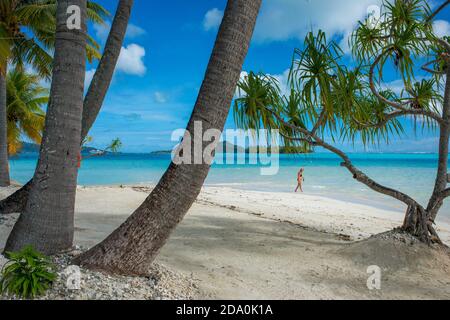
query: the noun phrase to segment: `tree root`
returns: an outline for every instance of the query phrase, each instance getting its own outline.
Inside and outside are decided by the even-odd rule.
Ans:
[[[409,233],[419,239],[420,241],[430,245],[434,243],[443,244],[436,231],[433,226],[434,222],[431,218],[431,216],[423,207],[416,205],[410,205],[407,210],[404,222],[401,230]]]

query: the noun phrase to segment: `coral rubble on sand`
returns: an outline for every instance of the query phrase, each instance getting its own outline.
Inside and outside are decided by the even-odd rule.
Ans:
[[[72,271],[68,272],[68,268],[73,257],[81,252],[80,247],[72,252],[54,257],[54,262],[58,271],[58,279],[46,295],[39,298],[41,300],[163,300],[184,299],[188,300],[200,297],[200,291],[195,283],[193,279],[172,271],[159,264],[153,264],[148,277],[135,277],[113,276],[98,272],[91,271],[83,268],[80,269],[80,284],[79,289],[69,289],[70,285],[67,285],[68,277],[73,275]],[[0,268],[6,261],[0,254]],[[11,297],[0,296],[0,300],[5,299],[11,299]]]

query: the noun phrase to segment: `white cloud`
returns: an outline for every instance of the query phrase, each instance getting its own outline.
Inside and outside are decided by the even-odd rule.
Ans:
[[[283,95],[288,95],[290,94],[290,90],[288,82],[289,75],[290,69],[286,69],[283,73],[279,74],[271,75],[273,74],[268,74],[268,76],[270,76],[277,80],[280,91]],[[242,71],[240,75],[240,81],[244,80],[248,75],[248,72],[244,71]],[[235,97],[233,98],[239,98],[243,96],[242,92],[241,91],[240,93],[238,88],[236,88]]]
[[[94,24],[93,27],[95,32],[96,38],[103,42],[105,42],[107,38],[111,27],[111,23],[107,21],[103,24]]]
[[[130,39],[138,37],[146,34],[146,30],[138,26],[131,23],[128,26],[126,34],[126,37],[130,38]]]
[[[165,103],[167,102],[167,98],[165,94],[161,92],[158,91],[154,93],[154,98],[157,103]]]
[[[94,27],[95,34],[97,39],[102,42],[106,42],[108,36],[111,28],[111,21],[107,21],[103,24],[94,24],[93,29]],[[134,24],[130,23],[127,28],[126,34],[126,38],[131,39],[133,39],[146,34],[146,30]]]
[[[216,8],[209,10],[205,15],[203,22],[203,26],[205,31],[213,30],[218,28],[219,27],[223,17],[223,11],[220,10]]]
[[[395,94],[400,95],[403,90],[405,89],[405,85],[403,80],[402,79],[398,79],[384,84],[382,84],[382,89],[385,90],[390,90],[394,92]]]
[[[144,64],[142,59],[145,55],[145,49],[136,44],[131,44],[125,48],[123,46],[117,63],[116,70],[131,75],[136,75],[141,76],[145,74],[147,70],[146,66]],[[88,88],[94,76],[96,69],[86,70],[85,80],[84,84],[86,89]]]
[[[237,99],[243,97],[242,91],[241,93],[238,87],[236,87],[235,96],[234,94],[234,99]],[[241,71],[240,76],[240,77],[239,81],[243,81],[248,76],[248,72],[244,71]]]
[[[248,72],[244,71],[241,71],[240,76],[240,81],[244,80],[247,76],[248,78]]]
[[[450,34],[450,24],[448,21],[442,20],[437,20],[433,23],[433,27],[435,34],[439,37],[449,36]]]
[[[288,69],[283,72],[284,73],[274,75],[270,75],[278,81],[278,85],[282,94],[287,95],[287,96],[290,95],[290,88],[288,82],[289,77],[290,69]]]
[[[380,5],[381,0],[336,0],[332,1],[326,0],[273,0],[263,2],[263,4],[255,32],[255,40],[259,42],[274,41],[281,41],[289,39],[298,39],[303,40],[304,36],[310,31],[316,31],[320,29],[326,32],[329,37],[337,35],[344,36],[348,35],[355,27],[358,21],[365,18],[368,13],[368,9],[373,5]]]
[[[350,41],[353,31],[354,30],[349,30],[347,31],[346,31],[341,40],[339,43],[339,46],[345,54],[350,54],[351,52]]]
[[[91,82],[96,71],[96,69],[92,69],[87,71],[86,72],[84,85],[86,91],[87,90]]]
[[[405,88],[405,84],[403,79],[398,79],[396,80],[384,83],[381,86],[383,90],[390,90],[397,94],[397,95],[401,95],[402,92]],[[430,78],[431,77],[418,76],[417,75],[413,81],[413,83],[417,82],[421,82],[423,80],[429,80]],[[407,91],[405,93],[408,95]]]
[[[143,59],[146,53],[145,48],[142,47],[136,44],[131,44],[126,47],[122,47],[121,51],[117,65],[116,70],[121,71],[127,74],[143,76],[146,72],[148,70],[144,64]]]
[[[143,76],[146,73],[147,69],[143,61],[143,59],[146,53],[145,48],[137,44],[133,43],[125,47],[122,47],[118,62],[116,67],[116,71],[120,71],[126,73],[126,74]],[[108,21],[101,25],[97,24],[94,25],[95,34],[97,39],[101,42],[105,43],[109,34],[111,26],[111,23]],[[136,25],[130,23],[127,30],[126,37],[130,39],[138,37],[146,33],[144,29]],[[92,80],[88,78],[91,75],[87,73],[87,80]]]

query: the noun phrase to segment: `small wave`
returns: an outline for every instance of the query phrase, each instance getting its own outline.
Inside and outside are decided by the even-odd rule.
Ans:
[[[324,186],[319,185],[315,186],[312,186],[313,189],[325,189],[328,187]]]

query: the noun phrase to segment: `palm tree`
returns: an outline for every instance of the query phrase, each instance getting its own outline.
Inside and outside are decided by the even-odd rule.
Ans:
[[[83,103],[86,57],[86,26],[87,4],[86,0],[58,0],[57,4],[54,64],[50,96],[39,159],[25,211],[20,217],[8,239],[5,250],[13,252],[19,250],[28,245],[33,245],[37,250],[46,254],[54,254],[70,248],[73,242],[74,228],[74,213],[77,178],[77,166],[80,149],[81,123]],[[69,29],[66,22],[68,18],[68,7],[72,5],[77,5],[80,9],[81,30]]]
[[[41,86],[39,76],[26,73],[16,68],[8,72],[7,79],[7,106],[8,152],[10,156],[17,154],[20,150],[22,146],[22,138],[25,136],[35,143],[40,144],[41,142],[45,118],[45,113],[41,107],[48,102],[48,89]]]
[[[9,63],[23,69],[27,63],[32,66],[40,76],[48,78],[51,76],[52,56],[47,52],[54,47],[56,7],[56,0],[1,0],[0,5],[0,186],[9,185],[9,180],[6,127],[6,104],[5,106],[7,68]],[[108,13],[104,8],[94,2],[89,2],[88,16],[94,23],[103,23],[103,19]],[[98,45],[90,36],[86,49],[89,60],[99,58]]]
[[[84,160],[97,157],[101,157],[106,155],[109,153],[113,154],[117,154],[122,147],[122,143],[120,139],[116,138],[112,140],[110,144],[103,149],[101,150],[96,149],[96,152],[87,156],[83,156],[81,160]],[[83,143],[83,145],[88,142],[92,142],[92,137],[87,137],[87,139],[85,139],[85,143]]]
[[[251,73],[237,85],[243,93],[241,98],[235,101],[235,112],[238,126],[252,130],[261,126],[271,130],[278,129],[286,144],[303,145],[324,148],[342,158],[342,166],[348,170],[354,179],[374,191],[393,198],[403,203],[406,209],[404,222],[400,229],[411,234],[426,243],[441,242],[434,226],[436,216],[445,199],[450,197],[448,162],[450,126],[450,38],[443,39],[434,35],[431,23],[437,12],[450,4],[448,0],[434,12],[430,12],[427,2],[421,0],[384,2],[382,19],[376,24],[361,22],[352,37],[353,67],[348,67],[337,44],[327,40],[323,32],[307,35],[303,49],[296,50],[290,76],[291,95],[282,93],[276,80],[264,74]],[[401,119],[412,120],[414,125],[420,124],[425,129],[438,129],[440,134],[439,155],[435,185],[427,206],[423,205],[406,193],[378,183],[355,166],[348,155],[328,141],[360,139],[364,144],[376,144],[383,140],[388,142],[391,137],[403,132]],[[399,94],[385,88],[382,82],[383,69],[390,67],[398,71],[404,83],[404,90]],[[432,73],[432,77],[416,82],[414,75],[418,68]],[[431,60],[423,66],[419,64],[425,56]]]
[[[9,164],[8,160],[7,129],[6,106],[6,80],[5,76],[6,72],[6,68],[0,68],[0,187],[10,186]]]
[[[157,186],[146,200],[121,227],[116,230],[104,241],[77,259],[77,263],[95,269],[99,269],[114,273],[133,275],[144,275],[148,273],[149,266],[178,224],[183,218],[197,197],[210,169],[210,164],[206,162],[202,164],[178,164],[172,163]],[[209,129],[221,132],[223,128],[228,115],[230,106],[248,49],[262,0],[228,0],[224,16],[195,106],[190,120],[187,126],[187,131],[202,137],[204,132]],[[187,150],[191,145],[187,142],[183,147],[183,152]],[[201,153],[208,146],[204,143]],[[220,139],[212,141],[217,145]],[[201,125],[203,130],[196,130]]]
[[[105,47],[102,57],[92,80],[84,101],[81,140],[85,139],[95,120],[101,108],[112,79],[113,74],[118,60],[128,24],[133,4],[133,0],[119,0],[119,2],[109,35]],[[8,214],[18,212],[23,212],[27,200],[31,185],[31,180],[13,194],[0,202],[0,214]]]

